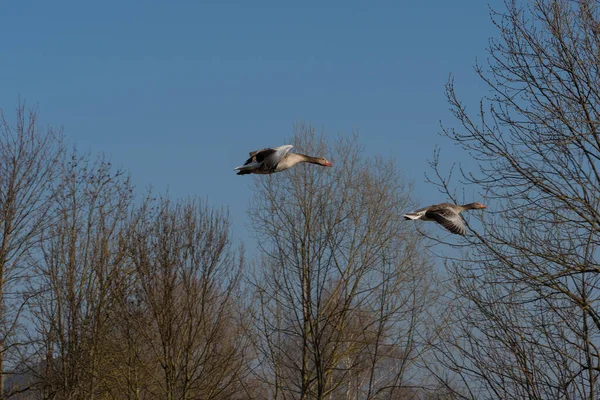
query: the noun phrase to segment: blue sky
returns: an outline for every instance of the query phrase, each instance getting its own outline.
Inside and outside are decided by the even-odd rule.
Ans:
[[[476,59],[485,60],[488,39],[498,34],[489,19],[488,2],[473,0],[455,2],[432,0],[408,2],[394,1],[277,2],[273,1],[132,1],[72,2],[25,1],[5,3],[0,14],[1,59],[0,68],[0,106],[10,118],[19,98],[38,107],[43,125],[63,126],[67,139],[83,150],[106,154],[112,162],[128,170],[137,189],[152,185],[159,193],[168,189],[175,198],[196,195],[208,199],[213,206],[229,206],[236,237],[246,238],[244,227],[252,177],[236,175],[231,169],[244,161],[249,150],[285,144],[296,121],[311,123],[333,136],[358,131],[368,153],[395,158],[400,169],[416,183],[415,196],[427,204],[444,200],[424,180],[435,144],[441,146],[444,161],[470,162],[456,147],[439,136],[439,121],[454,125],[444,94],[444,85],[450,73],[455,74],[458,91],[469,105],[488,92],[472,70]],[[501,9],[501,1],[493,0],[489,4]]]

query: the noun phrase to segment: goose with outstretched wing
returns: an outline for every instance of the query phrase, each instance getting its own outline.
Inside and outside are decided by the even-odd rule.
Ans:
[[[411,213],[404,214],[404,218],[408,220],[435,221],[454,234],[465,235],[467,231],[466,226],[460,214],[463,211],[474,209],[483,209],[487,207],[479,202],[469,203],[470,204],[459,205],[448,203],[442,203],[419,209]]]
[[[294,146],[290,145],[284,145],[273,148],[266,148],[250,152],[250,156],[243,165],[233,169],[238,171],[236,175],[255,174],[270,174],[283,171],[290,168],[299,163],[306,162],[324,166],[332,167],[332,163],[321,157],[314,157],[302,154],[288,152]]]

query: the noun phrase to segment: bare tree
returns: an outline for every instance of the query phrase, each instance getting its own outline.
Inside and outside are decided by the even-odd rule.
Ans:
[[[0,110],[0,344],[0,399],[5,398],[4,377],[16,361],[10,361],[9,355],[17,353],[22,342],[16,337],[20,326],[22,312],[28,298],[23,295],[21,288],[23,283],[31,273],[28,263],[32,248],[38,240],[41,229],[45,226],[54,183],[56,167],[62,152],[61,139],[60,135],[52,129],[42,132],[37,125],[37,111],[33,109],[29,110],[23,105],[19,105],[16,110],[16,117],[13,125]]]
[[[328,147],[323,137],[318,137],[310,126],[298,126],[292,142],[302,152],[331,156],[334,166],[332,171],[306,166],[298,166],[282,174],[256,177],[255,194],[250,216],[263,256],[252,281],[255,288],[254,322],[256,335],[253,339],[260,359],[255,373],[268,389],[264,398],[332,399],[377,398],[398,398],[401,392],[421,381],[415,374],[415,362],[423,348],[418,335],[432,297],[429,289],[433,279],[431,264],[419,249],[419,239],[410,233],[401,218],[402,211],[410,207],[409,187],[391,162],[378,158],[369,160],[364,156],[355,136],[339,140],[334,147]]]
[[[43,135],[38,130],[34,110],[28,116],[21,105],[17,110],[17,122],[14,128],[2,117],[0,128],[0,371],[0,398],[60,399],[93,398],[245,399],[255,397],[257,387],[247,379],[251,354],[248,343],[244,297],[238,290],[244,249],[233,249],[228,214],[197,200],[173,202],[166,198],[145,200],[139,208],[133,208],[133,190],[127,177],[101,157],[94,161],[87,155],[81,156],[75,151],[66,157],[60,138],[51,131]],[[4,374],[15,373],[6,389],[3,383]]]
[[[88,156],[79,157],[74,151],[72,156],[63,163],[60,184],[51,209],[52,222],[44,227],[39,256],[35,263],[38,277],[31,282],[32,301],[29,309],[38,345],[30,349],[30,374],[36,376],[38,385],[47,395],[62,398],[93,398],[106,391],[105,377],[110,366],[111,349],[107,345],[112,323],[111,316],[116,310],[113,296],[123,278],[126,260],[124,231],[130,211],[132,191],[128,178],[120,171],[113,171],[109,163],[101,159],[94,163],[90,162]]]
[[[441,380],[468,398],[596,398],[599,392],[600,354],[600,267],[598,260],[600,220],[600,4],[596,1],[541,0],[528,2],[505,0],[505,11],[492,13],[500,38],[491,41],[488,68],[477,66],[476,70],[492,94],[482,100],[477,113],[471,113],[459,99],[452,81],[447,84],[448,99],[461,129],[444,129],[445,135],[462,146],[478,163],[478,168],[463,170],[461,183],[478,189],[487,196],[488,212],[471,215],[478,220],[460,261],[449,262],[457,296],[449,330],[445,330],[437,346],[439,360],[450,369],[438,374]],[[450,183],[443,179],[437,183],[451,196]],[[445,176],[436,164],[438,176]]]
[[[232,248],[228,215],[224,211],[215,210],[198,200],[179,202],[162,199],[157,202],[149,201],[142,206],[134,219],[129,238],[129,255],[134,269],[135,279],[122,314],[122,332],[128,332],[128,348],[126,354],[133,354],[142,371],[150,380],[142,390],[129,386],[139,398],[196,399],[233,399],[244,394],[243,380],[246,366],[243,327],[240,323],[237,291],[242,262],[241,254]]]

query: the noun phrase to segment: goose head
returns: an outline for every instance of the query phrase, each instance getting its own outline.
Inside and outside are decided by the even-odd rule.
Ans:
[[[324,166],[331,167],[334,165],[329,161],[326,159],[322,157],[320,157],[316,159],[317,164]]]
[[[474,203],[467,204],[465,207],[469,209],[484,209],[488,207],[478,202],[474,202]]]

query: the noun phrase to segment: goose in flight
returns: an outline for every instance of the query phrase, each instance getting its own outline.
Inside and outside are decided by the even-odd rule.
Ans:
[[[459,205],[448,203],[443,203],[422,208],[410,213],[404,215],[404,218],[408,220],[412,220],[435,221],[454,234],[466,235],[466,226],[460,214],[463,211],[473,209],[483,209],[487,207],[479,202],[469,203],[470,204]]]
[[[250,152],[250,158],[241,166],[234,168],[234,170],[238,170],[237,175],[254,174],[270,174],[283,171],[290,168],[299,163],[306,162],[324,166],[332,167],[332,163],[321,157],[314,157],[306,155],[288,152],[294,146],[290,145],[284,145],[273,148],[266,148]]]

